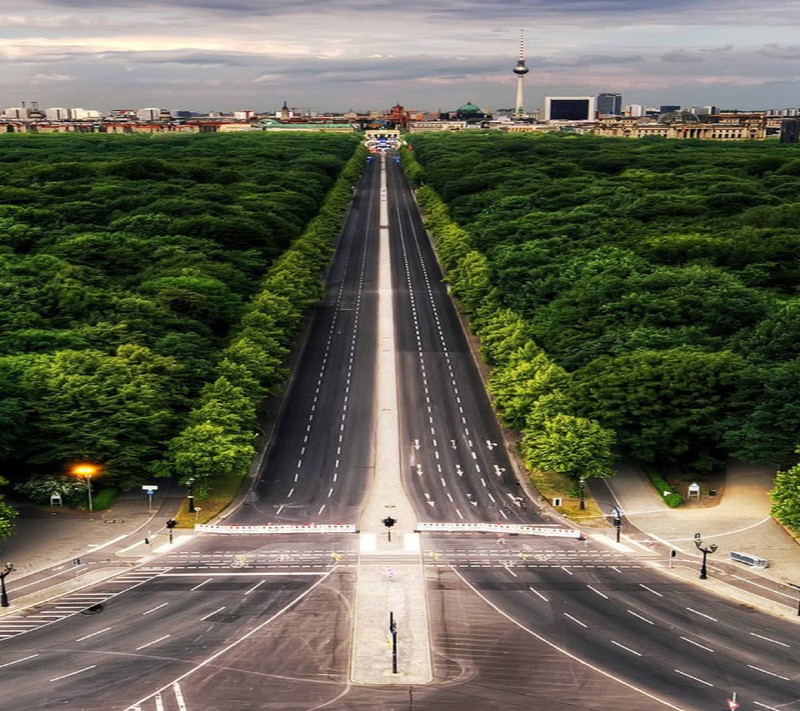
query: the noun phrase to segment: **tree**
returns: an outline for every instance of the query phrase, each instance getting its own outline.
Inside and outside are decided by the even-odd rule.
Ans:
[[[16,511],[3,501],[4,497],[1,493],[0,495],[0,539],[8,538],[13,532],[13,518],[18,515]],[[0,477],[0,487],[5,487],[8,483],[8,481],[2,477]]]
[[[255,451],[251,433],[249,440],[242,432],[232,433],[221,425],[206,421],[187,427],[169,443],[166,460],[161,469],[162,474],[176,474],[184,485],[191,481],[199,497],[207,495],[209,483],[218,475],[232,473],[246,474]]]
[[[172,359],[156,355],[143,346],[122,345],[111,356],[96,350],[62,351],[50,356],[42,356],[30,365],[23,377],[23,391],[29,402],[32,413],[25,447],[28,461],[57,469],[72,461],[84,459],[100,463],[113,481],[131,485],[146,477],[148,465],[158,456],[160,443],[169,435],[175,421],[174,404],[181,395],[173,377],[180,366]]]
[[[777,520],[796,531],[800,533],[800,463],[785,471],[779,471],[776,476],[773,489],[770,495],[773,503],[771,511]],[[795,452],[800,454],[800,448]]]
[[[612,449],[615,440],[614,433],[591,420],[566,414],[559,414],[544,423],[543,427],[528,431],[522,441],[521,449],[527,465],[534,470],[558,472],[574,479],[591,477],[606,478],[615,474],[612,467],[614,459]]]

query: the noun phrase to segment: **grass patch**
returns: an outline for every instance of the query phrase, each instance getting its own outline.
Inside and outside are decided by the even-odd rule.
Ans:
[[[191,528],[197,523],[207,523],[218,515],[228,506],[238,493],[244,480],[241,475],[233,473],[218,476],[211,484],[209,494],[206,498],[202,499],[195,497],[195,503],[196,513],[188,513],[185,501],[181,504],[181,509],[174,517],[177,522],[177,528]]]
[[[558,512],[570,519],[583,524],[603,517],[603,513],[592,497],[587,487],[584,498],[585,510],[580,510],[580,503],[578,485],[573,479],[562,474],[554,472],[548,472],[535,471],[529,473],[530,479],[534,487],[551,505],[554,498],[562,498],[562,505],[555,508]]]
[[[115,501],[120,491],[115,487],[101,487],[97,493],[92,494],[92,506],[94,510],[105,510],[110,508]],[[88,503],[84,503],[80,508],[88,508]]]

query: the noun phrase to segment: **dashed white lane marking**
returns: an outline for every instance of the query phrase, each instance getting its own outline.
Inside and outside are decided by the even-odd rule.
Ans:
[[[690,639],[682,636],[679,638],[695,646],[710,652],[714,653],[715,650]]]
[[[588,625],[584,623],[568,613],[564,612],[563,615],[574,622],[578,624],[584,628],[588,628]]]
[[[642,656],[642,654],[614,640],[610,640],[612,644],[630,653],[640,657]]]
[[[13,661],[2,664],[0,664],[0,668],[11,666],[34,658],[40,655],[36,653]]]
[[[108,627],[86,635],[82,637],[75,640],[77,642],[82,641],[103,633],[111,629],[111,627]]]
[[[50,679],[50,682],[54,682],[63,679],[79,674],[92,669],[96,667],[96,665],[91,665],[67,674],[66,674]]]
[[[158,638],[136,648],[135,647],[135,651],[141,650],[151,646],[170,637],[170,633]]]
[[[786,643],[767,637],[751,632],[749,634],[760,639],[779,645],[785,647],[789,648],[792,646]]]
[[[714,686],[713,684],[688,673],[682,671],[678,669],[673,670],[679,674],[686,677],[710,687]]]

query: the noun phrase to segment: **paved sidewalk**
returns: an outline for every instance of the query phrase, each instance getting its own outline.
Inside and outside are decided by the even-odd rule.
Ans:
[[[141,490],[127,492],[121,495],[110,509],[91,513],[59,507],[41,507],[25,504],[14,504],[21,514],[14,520],[15,532],[9,539],[0,541],[0,560],[12,562],[16,571],[6,579],[11,591],[19,580],[51,566],[93,553],[140,530],[143,538],[150,532],[155,533],[178,508],[183,491],[170,489],[170,483],[162,483],[159,492],[155,495],[150,510],[147,495]]]
[[[800,543],[770,517],[770,491],[774,474],[770,468],[736,463],[728,468],[724,482],[715,496],[703,495],[700,500],[693,499],[677,509],[667,507],[641,470],[634,465],[619,465],[617,475],[603,482],[611,494],[599,493],[598,503],[614,503],[602,499],[613,498],[622,511],[624,524],[621,549],[633,550],[635,546],[662,544],[679,552],[681,557],[673,568],[663,564],[663,569],[678,577],[749,605],[798,621],[797,592],[786,585],[800,583]],[[694,544],[695,533],[700,533],[705,545],[716,544],[719,549],[708,557],[709,577],[701,581],[698,576],[701,554]],[[730,551],[750,553],[770,560],[768,569],[757,569],[727,560]],[[697,565],[686,566],[686,558],[697,561]],[[738,581],[751,581],[742,588]]]

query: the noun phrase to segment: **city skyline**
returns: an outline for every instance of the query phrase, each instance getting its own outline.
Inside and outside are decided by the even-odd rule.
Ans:
[[[740,0],[678,0],[655,8],[646,0],[531,0],[524,5],[513,0],[444,0],[431,9],[416,0],[402,4],[356,0],[305,0],[301,4],[254,0],[182,0],[142,2],[127,0],[85,0],[78,9],[71,0],[32,0],[23,8],[1,14],[0,102],[4,107],[37,100],[41,106],[84,106],[102,109],[149,106],[200,111],[244,109],[272,110],[283,104],[313,110],[342,111],[403,104],[413,109],[452,110],[468,99],[488,110],[513,106],[516,79],[513,73],[521,28],[525,31],[525,54],[529,73],[525,78],[525,108],[532,111],[542,107],[545,95],[588,95],[603,92],[621,92],[625,103],[698,105],[708,104],[741,109],[796,106],[800,45],[794,43],[800,2],[770,0],[757,6]]]

